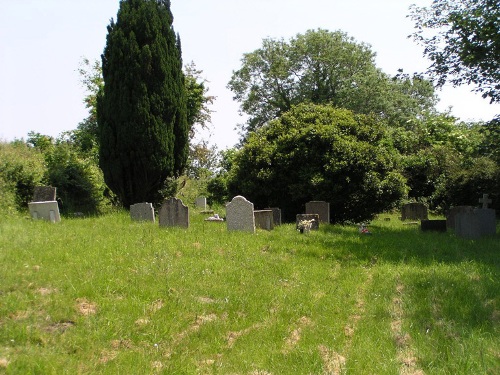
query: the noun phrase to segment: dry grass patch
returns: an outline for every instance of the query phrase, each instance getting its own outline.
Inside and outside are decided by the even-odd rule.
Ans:
[[[7,368],[9,364],[9,361],[5,358],[0,358],[0,368]]]
[[[290,334],[285,341],[285,344],[283,350],[284,354],[288,353],[297,345],[301,338],[302,334],[302,330],[307,327],[312,325],[313,323],[310,318],[303,316],[297,322],[294,329],[292,330]]]
[[[321,345],[318,347],[323,363],[323,375],[340,375],[342,372],[346,362],[346,358],[336,352],[332,349],[330,349],[323,345]]]
[[[78,312],[82,315],[87,316],[93,315],[97,313],[97,306],[95,303],[91,302],[84,298],[80,298],[76,300],[76,308]]]

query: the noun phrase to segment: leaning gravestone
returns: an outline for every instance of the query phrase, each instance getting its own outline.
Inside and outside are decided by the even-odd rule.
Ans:
[[[323,223],[330,223],[330,203],[323,201],[310,201],[305,204],[305,208],[306,214],[315,214],[319,215],[319,221]]]
[[[455,219],[458,214],[463,213],[472,212],[475,208],[471,206],[456,206],[451,208],[450,208],[446,215],[447,227],[449,229],[455,230]]]
[[[296,229],[299,229],[299,224],[303,221],[312,221],[310,230],[319,230],[319,225],[320,221],[319,216],[318,214],[297,214],[296,217]]]
[[[165,200],[161,207],[158,215],[159,219],[159,227],[171,227],[176,226],[185,228],[189,228],[189,208],[183,204],[182,200],[175,198],[170,198]]]
[[[133,221],[146,221],[155,222],[155,216],[154,209],[152,203],[143,202],[145,203],[137,203],[130,206],[130,216]]]
[[[29,210],[30,214],[33,219],[42,219],[50,221],[54,223],[56,222],[60,222],[60,217],[58,205],[57,201],[46,201],[42,202],[28,202]]]
[[[277,207],[273,207],[271,208],[265,208],[265,210],[271,210],[273,213],[273,222],[274,226],[278,226],[281,225],[281,209]]]
[[[200,210],[205,211],[207,207],[207,202],[206,197],[201,196],[201,197],[196,198],[195,205],[196,207],[202,209]]]
[[[254,213],[255,224],[256,228],[258,228],[266,230],[270,230],[274,229],[273,211],[271,210],[255,210]]]
[[[228,230],[241,231],[248,231],[253,233],[255,232],[255,228],[254,205],[242,196],[235,196],[226,206],[226,221]]]
[[[420,203],[410,203],[403,205],[402,209],[401,220],[426,220],[428,219],[428,215],[427,208],[424,204]]]
[[[38,186],[34,188],[33,197],[32,201],[35,202],[56,201],[56,188],[51,186]]]

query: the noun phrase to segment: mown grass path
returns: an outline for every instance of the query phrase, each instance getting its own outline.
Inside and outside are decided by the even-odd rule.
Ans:
[[[319,231],[302,236],[290,225],[283,225],[270,232],[259,231],[255,234],[227,232],[224,224],[204,222],[202,215],[192,214],[190,229],[159,228],[158,224],[131,222],[125,212],[103,217],[65,220],[55,225],[22,218],[2,218],[0,222],[0,373],[17,374],[375,374],[500,374],[500,235],[475,241],[456,238],[453,233],[421,233],[417,226],[404,225],[393,216],[390,221],[377,220],[369,227],[373,235],[360,235],[354,226],[322,226]]]

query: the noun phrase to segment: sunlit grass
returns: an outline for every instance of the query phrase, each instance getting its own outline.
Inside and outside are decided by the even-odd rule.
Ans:
[[[97,218],[70,219],[54,224],[17,217],[2,217],[0,224],[0,373],[17,374],[118,374],[164,373],[169,374],[395,374],[401,373],[450,374],[494,374],[500,372],[500,269],[498,236],[472,241],[457,238],[451,233],[422,233],[416,225],[403,225],[396,216],[384,215],[369,226],[372,235],[360,235],[354,226],[325,226],[306,235],[299,234],[292,225],[283,225],[269,232],[259,230],[256,234],[228,232],[224,224],[204,222],[202,214],[192,213],[190,229],[159,228],[158,224],[132,222],[125,212]]]

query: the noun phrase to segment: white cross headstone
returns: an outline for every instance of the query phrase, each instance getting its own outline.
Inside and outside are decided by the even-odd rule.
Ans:
[[[488,199],[488,194],[483,194],[483,197],[479,199],[479,203],[482,203],[482,208],[488,208],[488,205],[492,203],[492,200],[490,199]]]

